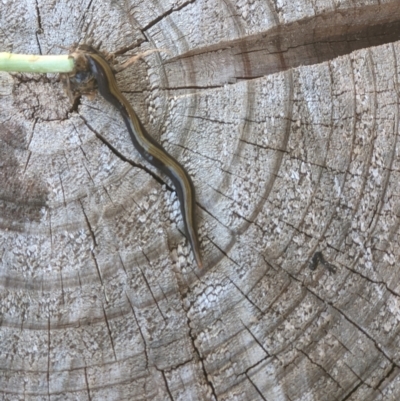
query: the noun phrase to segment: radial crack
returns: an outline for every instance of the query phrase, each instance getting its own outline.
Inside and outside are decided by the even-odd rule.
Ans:
[[[155,179],[160,185],[164,185],[170,192],[175,190],[163,180],[159,176],[154,173],[148,168],[146,166],[137,164],[131,160],[126,157],[120,152],[109,142],[108,142],[106,138],[95,130],[84,117],[80,116],[86,125],[102,143],[108,147],[112,153],[116,155],[118,158],[134,167],[138,168],[144,171]]]
[[[144,27],[140,30],[145,37],[144,32],[150,29],[151,28],[163,19],[165,18],[174,12],[178,11],[182,9],[188,5],[193,3],[196,1],[194,0],[190,0],[175,8],[172,8],[168,10],[150,22]]]

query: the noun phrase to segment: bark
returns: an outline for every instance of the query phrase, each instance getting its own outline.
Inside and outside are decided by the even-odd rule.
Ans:
[[[132,54],[156,48],[168,51],[152,54],[117,76],[119,85],[152,135],[183,164],[193,179],[197,193],[200,237],[205,269],[198,271],[185,238],[178,201],[170,182],[145,162],[134,149],[119,114],[99,96],[70,104],[56,75],[0,74],[0,392],[2,400],[364,400],[391,400],[400,399],[400,299],[399,274],[400,176],[399,149],[400,9],[398,0],[298,0],[88,1],[21,1],[0,4],[0,51],[52,54],[66,51],[58,47],[93,39],[104,50],[119,53],[121,62]],[[334,275],[320,262],[314,271],[309,265],[317,251],[337,269]]]

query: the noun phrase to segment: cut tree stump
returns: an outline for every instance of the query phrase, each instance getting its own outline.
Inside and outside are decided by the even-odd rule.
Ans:
[[[204,270],[198,270],[185,237],[178,199],[169,180],[145,162],[134,148],[120,116],[102,97],[80,98],[71,106],[57,74],[40,75],[0,73],[0,400],[181,400],[356,401],[400,399],[400,160],[399,156],[400,6],[399,0],[228,0],[66,1],[29,0],[17,3],[5,0],[0,5],[0,52],[58,54],[74,43],[92,40],[104,51],[116,52],[121,63],[131,55],[151,49],[166,49],[148,56],[117,75],[118,84],[151,134],[184,165],[194,181]]]

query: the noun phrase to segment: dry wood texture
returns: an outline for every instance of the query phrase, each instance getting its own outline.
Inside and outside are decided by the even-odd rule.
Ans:
[[[400,400],[400,256],[399,237],[400,215],[399,103],[400,58],[400,5],[398,0],[153,0],[97,1],[3,0],[0,4],[0,51],[58,54],[73,43],[93,39],[103,50],[118,51],[123,61],[131,54],[151,49],[168,49],[167,53],[154,53],[117,76],[118,82],[152,135],[187,168],[197,188],[199,231],[206,269],[198,271],[184,237],[178,201],[169,181],[144,162],[133,148],[120,116],[103,100],[82,98],[71,106],[56,75],[0,74],[0,400],[266,400],[270,401],[331,400]],[[320,264],[314,272],[307,267],[316,251],[337,267],[337,274],[331,274]]]

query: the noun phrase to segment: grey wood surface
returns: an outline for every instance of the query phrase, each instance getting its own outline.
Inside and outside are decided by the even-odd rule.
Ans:
[[[189,172],[197,189],[199,232],[205,268],[198,271],[184,235],[178,200],[169,180],[146,163],[133,147],[120,115],[98,95],[93,99],[83,97],[71,106],[57,75],[0,74],[0,400],[266,400],[271,401],[400,400],[400,308],[399,268],[400,180],[399,149],[400,1],[327,0],[59,1],[25,0],[17,3],[6,0],[0,3],[0,52],[58,54],[74,43],[92,40],[104,51],[119,53],[118,62],[148,49],[164,49],[148,56],[117,75],[119,85],[150,132]],[[317,251],[338,270],[332,275],[321,263],[313,272],[308,265]]]

